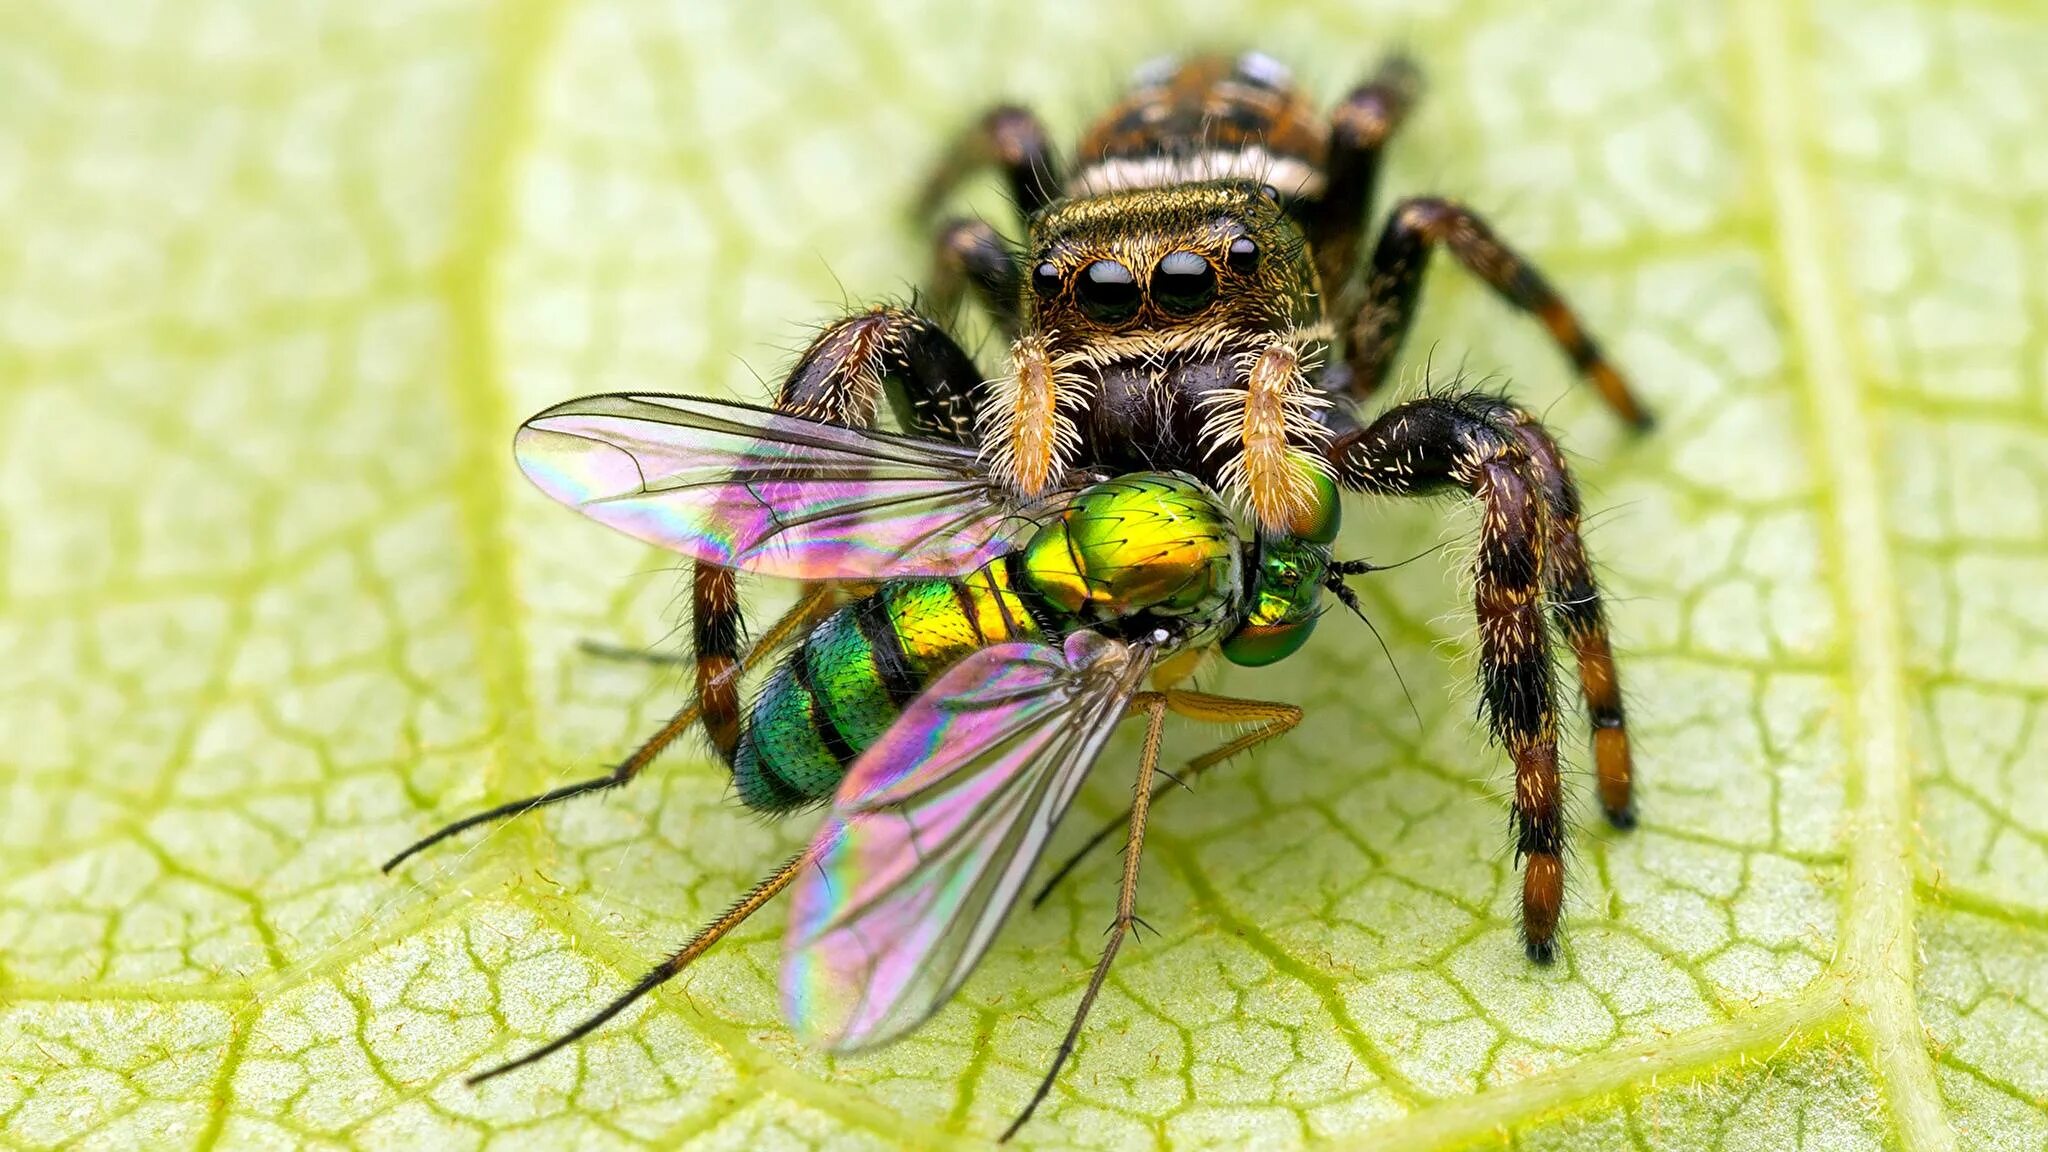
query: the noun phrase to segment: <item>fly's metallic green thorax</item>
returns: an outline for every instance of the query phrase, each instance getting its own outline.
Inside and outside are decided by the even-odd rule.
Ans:
[[[1093,625],[1116,623],[1141,628],[1172,620],[1189,642],[1208,636],[1236,611],[1240,594],[1242,551],[1234,519],[1203,486],[1185,476],[1167,473],[1136,473],[1092,486],[1079,494],[1058,519],[1044,525],[1025,547],[1022,578],[1064,616]]]
[[[1317,497],[1310,512],[1300,519],[1296,535],[1261,537],[1251,576],[1251,593],[1239,627],[1220,644],[1226,659],[1243,666],[1261,666],[1277,662],[1301,648],[1313,631],[1320,614],[1322,594],[1332,559],[1332,547],[1340,526],[1340,502],[1334,484],[1320,472],[1311,474]]]

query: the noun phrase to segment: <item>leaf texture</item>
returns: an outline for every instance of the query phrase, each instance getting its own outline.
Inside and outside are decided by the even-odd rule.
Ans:
[[[1390,160],[1393,193],[1444,192],[1475,204],[1564,287],[1664,418],[1648,439],[1615,429],[1533,327],[1441,262],[1402,376],[1497,375],[1564,434],[1582,471],[1639,741],[1644,824],[1625,837],[1600,825],[1583,769],[1562,962],[1537,971],[1516,946],[1505,765],[1474,724],[1469,611],[1457,561],[1473,522],[1456,504],[1353,504],[1343,551],[1381,561],[1452,547],[1360,586],[1421,716],[1364,630],[1333,617],[1301,657],[1222,685],[1307,706],[1304,728],[1157,809],[1140,907],[1159,932],[1123,956],[1076,1059],[1021,1143],[1045,1148],[2038,1149],[2048,1138],[2048,151],[2048,16],[2018,0],[1559,0],[1011,4],[965,19],[953,4],[466,2],[61,4],[0,5],[0,1142],[13,1147],[980,1147],[1026,1098],[1065,1026],[1111,912],[1117,861],[1103,853],[1037,913],[1019,913],[957,1000],[901,1045],[840,1060],[802,1050],[777,1018],[778,909],[587,1044],[475,1091],[461,1081],[598,1006],[806,837],[738,811],[715,764],[678,751],[634,788],[448,845],[389,879],[374,864],[446,816],[593,772],[681,702],[681,674],[583,656],[578,640],[664,644],[681,610],[673,561],[567,514],[522,483],[506,449],[519,419],[574,394],[646,388],[759,398],[813,324],[849,302],[905,294],[929,250],[907,207],[945,135],[995,98],[1031,101],[1067,139],[1142,58],[1188,45],[1258,44],[1331,99],[1397,43],[1424,61],[1432,89]],[[1092,823],[1125,799],[1117,744],[1076,807]],[[1220,734],[1172,728],[1176,756]]]

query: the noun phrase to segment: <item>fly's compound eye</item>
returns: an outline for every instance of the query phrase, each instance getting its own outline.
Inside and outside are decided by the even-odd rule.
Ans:
[[[1162,258],[1153,272],[1150,285],[1151,297],[1160,307],[1169,313],[1189,315],[1199,312],[1214,299],[1217,287],[1216,274],[1209,262],[1197,253],[1178,250]]]
[[[1062,278],[1058,267],[1049,260],[1037,264],[1032,273],[1032,286],[1037,295],[1043,298],[1049,298],[1058,294],[1063,286]]]
[[[1082,311],[1092,319],[1103,322],[1114,322],[1129,318],[1139,309],[1142,292],[1129,268],[1114,260],[1098,260],[1083,269],[1077,284],[1077,294]]]
[[[1227,264],[1234,273],[1248,274],[1256,269],[1259,258],[1259,246],[1250,237],[1240,236],[1232,241],[1227,250]]]

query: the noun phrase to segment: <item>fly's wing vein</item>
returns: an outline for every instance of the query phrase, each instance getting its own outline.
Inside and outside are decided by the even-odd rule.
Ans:
[[[515,440],[515,456],[528,478],[553,498],[629,535],[705,563],[805,581],[964,575],[1012,549],[1071,494],[1071,484],[1030,500],[1014,497],[986,472],[972,449],[937,441],[842,427],[733,402],[655,395],[601,395],[558,404],[525,422]]]

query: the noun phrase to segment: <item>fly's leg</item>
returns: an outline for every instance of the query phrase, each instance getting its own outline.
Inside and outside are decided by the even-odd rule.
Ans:
[[[1574,652],[1581,692],[1588,712],[1600,802],[1607,819],[1617,828],[1630,829],[1636,824],[1631,746],[1602,600],[1581,534],[1582,503],[1557,443],[1533,416],[1503,402],[1494,402],[1488,410],[1496,422],[1519,435],[1549,504],[1550,534],[1543,577],[1552,616]]]
[[[503,820],[574,797],[624,787],[701,718],[700,696],[691,699],[609,773],[486,809],[453,822],[410,845],[383,864],[382,870],[387,873],[423,850],[469,829]],[[771,626],[756,643],[727,666],[720,681],[712,685],[715,692],[736,684],[746,668],[767,657],[831,611],[835,603],[829,587],[812,591]]]
[[[1299,213],[1316,259],[1324,288],[1332,299],[1347,299],[1346,288],[1355,272],[1359,241],[1376,192],[1383,148],[1401,126],[1422,93],[1423,78],[1413,61],[1398,55],[1384,60],[1371,79],[1353,89],[1331,114],[1325,191],[1311,204],[1304,204]]]
[[[1293,729],[1303,720],[1303,709],[1291,704],[1218,696],[1194,691],[1167,690],[1167,707],[1177,714],[1203,722],[1248,727],[1241,735],[1188,762],[1173,781],[1185,787],[1199,774]],[[1032,907],[1038,907],[1074,870],[1092,852],[1128,823],[1131,813],[1129,809],[1104,823],[1050,875],[1032,898]],[[1156,804],[1173,791],[1162,784],[1149,802]]]
[[[1621,373],[1608,359],[1565,301],[1531,264],[1504,244],[1480,216],[1443,198],[1423,197],[1400,201],[1384,229],[1366,271],[1365,299],[1346,332],[1347,364],[1352,392],[1362,396],[1379,388],[1413,321],[1429,258],[1438,245],[1444,246],[1466,269],[1493,288],[1509,305],[1535,316],[1612,411],[1638,430],[1647,429],[1653,422]]]
[[[583,654],[600,659],[622,662],[641,663],[658,666],[674,666],[694,663],[692,657],[678,653],[648,648],[628,647],[590,639],[579,642],[578,648]]]
[[[564,1034],[515,1059],[469,1077],[467,1082],[472,1086],[536,1062],[591,1034],[626,1008],[671,979],[788,886],[811,861],[812,852],[805,849],[759,883],[728,910],[698,932],[686,945],[663,960],[621,995]]]
[[[984,220],[952,217],[941,225],[937,237],[931,293],[931,308],[939,315],[954,316],[963,297],[971,291],[1006,339],[1014,340],[1019,332],[1022,273],[1019,254]]]
[[[905,427],[959,443],[972,443],[979,372],[966,352],[935,322],[909,309],[879,306],[829,324],[810,344],[785,379],[775,404],[776,410],[851,427],[871,426],[886,392]],[[700,563],[693,571],[693,649],[697,665],[696,685],[705,729],[718,756],[730,766],[737,748],[743,719],[739,678],[731,674],[744,629],[736,575],[730,570]]]
[[[1036,115],[1027,108],[1005,104],[989,110],[956,139],[929,176],[918,203],[920,217],[930,219],[948,197],[965,180],[983,168],[994,166],[1002,175],[1020,215],[1028,217],[1059,196],[1061,176],[1049,133]]]
[[[1123,941],[1139,922],[1134,909],[1144,836],[1168,701],[1166,693],[1144,692],[1133,697],[1130,708],[1146,712],[1148,725],[1133,794],[1123,871],[1116,916],[1109,931],[1109,939],[1081,999],[1071,1023],[1048,1070],[1030,1100],[999,1138],[1002,1143],[1012,1138],[1030,1118],[1050,1090],[1066,1060],[1073,1054],[1086,1018],[1096,999]]]
[[[1482,396],[1424,398],[1391,409],[1365,428],[1348,430],[1333,438],[1328,451],[1339,481],[1348,487],[1378,494],[1410,496],[1461,490],[1481,505],[1481,534],[1474,570],[1483,701],[1492,735],[1507,749],[1515,765],[1514,815],[1517,857],[1523,867],[1522,930],[1527,954],[1540,964],[1551,961],[1563,894],[1564,827],[1550,649],[1542,605],[1542,581],[1553,536],[1544,479],[1521,434],[1493,416],[1499,402]]]

